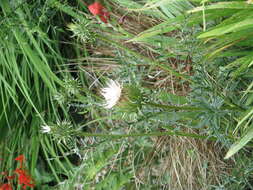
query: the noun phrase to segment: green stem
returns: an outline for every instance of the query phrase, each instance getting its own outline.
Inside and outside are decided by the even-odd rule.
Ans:
[[[82,137],[106,137],[120,139],[120,138],[137,137],[144,137],[161,136],[178,136],[194,138],[199,139],[206,139],[214,141],[218,139],[215,137],[211,137],[203,135],[199,135],[191,133],[179,132],[175,132],[171,131],[169,132],[160,132],[142,133],[138,133],[120,134],[113,134],[95,133],[78,132],[77,131],[75,135]]]
[[[161,108],[166,110],[183,111],[199,111],[199,112],[203,111],[207,111],[209,109],[199,107],[187,106],[176,106],[160,104],[155,103],[151,102],[146,102],[142,105],[149,105],[154,107]],[[225,106],[220,108],[222,110],[241,111],[242,111],[241,108],[228,106]]]
[[[161,108],[167,110],[171,110],[180,111],[178,110],[185,111],[204,111],[207,109],[197,107],[189,106],[174,106],[170,105],[158,104],[151,102],[145,102],[144,105],[149,105],[154,107]]]

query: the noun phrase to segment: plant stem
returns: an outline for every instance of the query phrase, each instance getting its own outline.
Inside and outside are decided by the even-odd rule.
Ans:
[[[151,102],[145,102],[144,105],[149,105],[154,107],[161,108],[167,110],[171,110],[180,111],[178,110],[187,111],[204,111],[207,109],[197,107],[189,106],[175,106],[169,105],[159,104]]]
[[[160,136],[180,136],[193,138],[200,139],[206,139],[214,141],[218,139],[215,137],[211,137],[203,135],[199,135],[191,133],[179,132],[170,131],[168,132],[160,132],[142,133],[138,133],[120,134],[113,134],[95,133],[78,132],[77,131],[75,135],[82,137],[103,137],[121,139],[119,138],[137,137],[143,137]]]
[[[142,105],[149,105],[154,107],[161,108],[166,110],[183,111],[197,111],[202,112],[200,111],[205,111],[210,110],[205,108],[200,107],[186,106],[177,106],[169,105],[159,104],[151,102],[146,102]],[[242,111],[242,109],[238,107],[224,106],[225,107],[221,107],[220,110],[226,110],[237,111],[235,110],[239,111]]]

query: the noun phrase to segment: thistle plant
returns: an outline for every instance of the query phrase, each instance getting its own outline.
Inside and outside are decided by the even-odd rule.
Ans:
[[[73,32],[72,38],[76,37],[77,39],[78,40],[84,43],[93,42],[95,39],[95,35],[91,30],[91,22],[87,20],[84,20],[80,21],[75,21],[72,23],[68,24],[68,27],[71,32]]]
[[[205,109],[204,108],[188,106],[169,105],[159,104],[151,101],[149,96],[144,94],[142,91],[142,88],[133,84],[128,85],[120,85],[118,82],[111,80],[107,83],[107,86],[101,89],[101,93],[104,98],[105,98],[105,102],[104,107],[108,109],[110,109],[114,107],[117,107],[118,111],[123,112],[129,113],[134,112],[138,112],[144,106],[149,106],[155,108],[159,108],[164,110],[187,111],[202,111]]]
[[[76,95],[80,92],[79,91],[81,85],[79,81],[77,80],[79,79],[75,79],[72,77],[66,77],[64,80],[64,86],[66,90],[66,92],[68,96]]]
[[[140,109],[142,107],[143,101],[143,95],[139,87],[138,87],[134,85],[120,85],[118,81],[114,81],[110,79],[108,83],[107,81],[107,86],[101,89],[101,93],[102,95],[105,99],[104,107],[108,109],[110,109],[114,107],[117,107],[117,112],[126,113],[130,114],[133,113],[137,113]]]
[[[106,85],[108,85],[107,86],[101,89],[101,95],[105,98],[105,102],[104,107],[108,109],[110,109],[117,104],[121,96],[122,88],[120,84],[117,81],[109,80]]]
[[[71,140],[71,135],[74,129],[74,127],[71,122],[67,121],[68,120],[65,120],[61,121],[57,121],[56,123],[52,123],[48,125],[42,125],[41,128],[41,132],[45,134],[49,134],[53,136],[56,141],[58,141],[58,143],[62,142],[66,144],[68,142]]]
[[[62,91],[58,92],[56,92],[53,96],[54,100],[57,102],[59,102],[57,103],[61,105],[65,103],[66,103],[68,98],[64,92]]]
[[[65,103],[67,103],[71,101],[74,97],[79,95],[80,93],[81,84],[80,83],[78,79],[74,79],[73,77],[67,76],[66,76],[63,81],[63,88],[62,88],[57,92],[53,95],[54,99],[55,100],[61,105]]]
[[[42,125],[41,128],[41,132],[44,133],[50,133],[51,131],[51,127],[47,125]]]

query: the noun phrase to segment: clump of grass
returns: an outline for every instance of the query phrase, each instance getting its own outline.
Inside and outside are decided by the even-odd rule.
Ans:
[[[168,183],[168,189],[208,189],[213,185],[221,184],[221,178],[216,174],[225,174],[229,172],[227,168],[227,164],[223,160],[224,152],[219,146],[212,142],[181,137],[176,138],[172,137],[165,141],[167,142],[164,145],[169,151],[168,155],[161,158],[160,165],[157,169],[157,173],[159,170],[160,178],[166,175],[169,176]]]

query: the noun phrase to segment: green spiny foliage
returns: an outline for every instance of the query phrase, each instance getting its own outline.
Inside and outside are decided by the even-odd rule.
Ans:
[[[229,2],[222,2],[207,4],[192,10],[191,13],[199,12],[200,10],[204,15],[206,11],[207,13],[215,15],[217,10],[223,9],[224,11],[230,10],[234,11],[233,15],[228,14],[218,22],[214,22],[218,20],[213,20],[213,24],[203,23],[204,25],[208,24],[206,31],[198,35],[198,39],[204,39],[209,46],[206,56],[206,60],[214,59],[216,57],[228,57],[232,60],[225,63],[220,63],[216,66],[222,68],[222,72],[228,73],[227,78],[235,83],[237,79],[244,82],[239,84],[236,89],[238,92],[237,100],[233,103],[241,106],[243,109],[238,113],[237,118],[238,123],[233,133],[237,133],[239,129],[245,134],[242,139],[232,146],[225,158],[229,158],[249,142],[252,138],[250,122],[252,118],[251,98],[252,94],[250,92],[252,76],[250,76],[252,71],[251,67],[252,57],[252,53],[248,51],[253,47],[250,43],[253,39],[251,33],[253,26],[251,21],[252,13],[251,11],[253,7],[251,3],[244,1],[231,1]],[[241,54],[235,54],[239,50]]]
[[[130,40],[134,42],[146,42],[165,33],[184,29],[185,28],[194,27],[194,34],[199,39],[204,39],[206,43],[202,45],[193,40],[190,44],[195,47],[191,54],[193,61],[201,61],[203,65],[198,68],[197,63],[194,69],[207,74],[200,76],[204,78],[209,78],[209,71],[215,76],[214,83],[210,86],[209,81],[203,81],[198,85],[200,79],[196,74],[191,88],[196,89],[194,97],[200,101],[207,101],[201,103],[204,107],[208,106],[210,111],[201,117],[203,120],[199,126],[213,126],[214,131],[221,127],[221,130],[226,130],[230,136],[233,133],[238,133],[239,129],[244,133],[251,128],[249,125],[252,118],[252,110],[250,107],[252,99],[252,95],[250,92],[252,87],[251,76],[252,68],[251,70],[252,54],[250,51],[252,38],[251,31],[253,25],[251,21],[252,13],[251,14],[252,4],[245,1],[219,2],[217,3],[208,1],[193,9],[183,16],[179,16],[175,18],[169,19],[142,32]],[[224,103],[224,107],[237,107],[239,111],[233,116],[227,113],[223,114],[213,110],[214,106],[219,110]],[[251,135],[247,135],[243,140],[236,143],[237,151],[251,139]],[[237,120],[238,124],[233,132],[233,127],[228,127]],[[217,66],[206,65],[215,60]],[[234,90],[238,91],[240,98],[233,93]],[[236,86],[236,80],[244,81]],[[237,152],[233,149],[232,153],[230,152],[228,157]],[[201,29],[200,24],[202,24],[203,32],[196,32]],[[198,92],[200,86],[203,90],[199,95]],[[225,84],[215,82],[221,79]],[[196,59],[195,54],[203,54]],[[220,135],[224,132],[219,131],[216,135]],[[226,122],[231,120],[231,118],[237,118],[231,122]],[[205,93],[209,94],[204,98]],[[183,25],[184,21],[187,24]],[[220,139],[225,139],[220,136]],[[213,99],[208,97],[215,97]],[[230,81],[224,81],[225,79]],[[216,105],[210,105],[214,103]]]
[[[100,190],[109,188],[114,189],[120,189],[124,187],[126,183],[130,183],[129,182],[132,177],[132,173],[128,173],[130,169],[119,169],[118,156],[122,154],[122,147],[114,143],[110,143],[106,145],[103,142],[94,148],[89,149],[83,150],[85,153],[79,166],[74,167],[74,173],[69,179],[64,181],[62,185],[59,186],[60,189],[70,189],[74,188],[91,189],[95,189]]]

